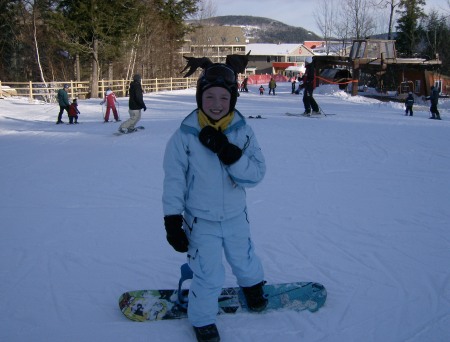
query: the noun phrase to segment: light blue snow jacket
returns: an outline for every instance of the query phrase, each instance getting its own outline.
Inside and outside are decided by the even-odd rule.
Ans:
[[[201,129],[198,122],[197,109],[184,119],[180,127],[169,140],[166,147],[163,165],[165,176],[163,188],[163,207],[164,215],[170,215],[181,214],[185,212],[193,216],[213,221],[223,221],[237,216],[246,209],[246,196],[245,187],[252,187],[256,185],[263,179],[266,169],[264,158],[251,126],[247,125],[243,116],[236,109],[234,117],[228,128],[224,131],[230,143],[235,144],[243,150],[243,155],[238,161],[231,165],[227,166],[221,163],[218,156],[200,142],[198,136]]]

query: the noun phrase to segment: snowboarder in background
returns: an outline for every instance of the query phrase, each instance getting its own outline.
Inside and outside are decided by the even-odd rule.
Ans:
[[[275,89],[277,85],[276,86],[276,82],[273,77],[272,77],[270,81],[269,82],[269,86],[268,84],[269,90],[268,96],[269,95],[270,95],[272,91],[274,96],[275,94]]]
[[[137,74],[133,76],[133,80],[130,84],[129,91],[129,110],[130,118],[121,124],[118,131],[121,133],[128,133],[132,132],[136,130],[135,126],[141,118],[141,110],[142,108],[145,112],[147,108],[143,100],[143,90],[141,84],[141,75]]]
[[[69,107],[69,113],[68,111],[69,119],[69,124],[74,124],[72,123],[78,124],[78,116],[80,113],[80,111],[78,109],[77,99],[74,99],[72,103]],[[74,121],[75,119],[75,123]]]
[[[431,115],[430,119],[434,119],[441,120],[440,114],[437,107],[438,103],[439,95],[439,91],[435,86],[431,86],[431,92],[430,96],[426,97],[426,100],[430,100],[431,104],[430,109]]]
[[[102,104],[106,103],[106,110],[104,118],[104,122],[109,122],[109,117],[111,109],[112,110],[114,117],[114,118],[116,122],[120,121],[118,116],[118,112],[116,107],[117,101],[117,99],[113,91],[108,87],[105,93],[105,95],[103,101],[99,104],[104,105]]]
[[[67,113],[69,116],[69,110],[70,104],[67,92],[69,88],[69,84],[64,84],[63,88],[59,90],[58,89],[57,98],[60,109],[57,120],[56,124],[59,124],[64,123],[62,120],[62,115],[65,109]]]
[[[320,110],[318,105],[313,96],[313,92],[315,87],[315,70],[313,60],[311,56],[307,56],[305,60],[306,67],[305,65],[306,70],[302,80],[301,89],[305,88],[304,89],[303,93],[304,115],[311,115],[311,108],[314,114],[320,114]]]
[[[407,117],[409,112],[409,116],[414,116],[413,115],[413,110],[414,100],[413,93],[411,92],[409,92],[408,96],[405,101],[406,110],[405,111],[405,117],[406,115]]]
[[[198,107],[187,116],[167,143],[163,164],[165,176],[163,187],[163,203],[164,219],[167,240],[177,252],[187,253],[188,263],[194,274],[189,293],[188,318],[194,329],[198,341],[221,341],[215,324],[218,310],[218,300],[225,277],[225,270],[222,264],[223,250],[247,302],[249,309],[258,312],[264,310],[268,302],[263,293],[264,274],[262,265],[254,250],[251,238],[246,203],[245,187],[257,185],[264,176],[266,167],[264,158],[253,131],[239,111],[235,109],[238,93],[236,82],[237,73],[242,72],[228,64],[212,63],[201,66],[204,70],[197,82],[196,100]],[[189,63],[196,64],[195,60],[190,58]]]

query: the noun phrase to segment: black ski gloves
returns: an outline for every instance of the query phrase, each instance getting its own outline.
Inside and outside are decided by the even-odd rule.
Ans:
[[[239,160],[242,155],[242,150],[237,146],[229,142],[225,134],[217,130],[210,126],[206,126],[199,132],[199,139],[202,144],[218,155],[218,158],[226,165],[230,165],[234,163]]]
[[[188,247],[189,243],[185,233],[182,228],[183,220],[182,215],[169,215],[164,217],[165,228],[167,233],[166,238],[170,245],[178,252],[183,253],[188,251]]]

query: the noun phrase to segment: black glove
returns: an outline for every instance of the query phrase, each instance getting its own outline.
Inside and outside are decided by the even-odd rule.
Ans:
[[[229,143],[226,135],[210,126],[206,126],[199,132],[199,139],[201,143],[215,153],[219,152],[223,149],[225,145]]]
[[[147,108],[144,104],[143,110],[146,111]]]
[[[230,165],[234,163],[239,160],[242,155],[242,150],[237,146],[233,144],[229,143],[218,153],[219,160],[220,159],[224,165]]]
[[[206,126],[199,132],[199,139],[202,144],[218,155],[219,159],[226,165],[230,165],[234,163],[239,160],[242,155],[242,150],[237,146],[229,142],[225,134],[217,130],[210,126]]]
[[[169,215],[164,217],[165,228],[167,233],[166,238],[170,245],[177,251],[181,253],[187,252],[189,243],[185,233],[182,227],[183,220],[182,215]]]

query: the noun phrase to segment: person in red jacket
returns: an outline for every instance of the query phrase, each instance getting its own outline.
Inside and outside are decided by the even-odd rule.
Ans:
[[[69,124],[74,124],[72,123],[78,124],[78,114],[80,114],[80,113],[77,107],[77,101],[75,98],[72,103],[69,107],[69,114],[68,112],[69,120]],[[75,119],[75,123],[74,121]]]
[[[113,112],[114,118],[116,122],[120,121],[118,114],[117,108],[116,107],[117,99],[114,93],[115,92],[112,92],[111,88],[107,88],[104,99],[100,104],[102,105],[106,102],[106,112],[104,118],[104,122],[109,122],[109,117],[111,109]]]

